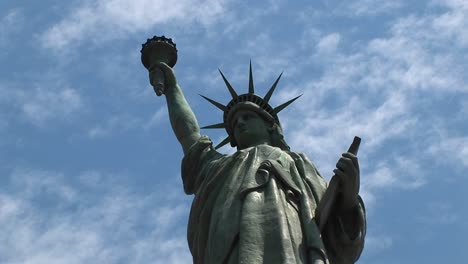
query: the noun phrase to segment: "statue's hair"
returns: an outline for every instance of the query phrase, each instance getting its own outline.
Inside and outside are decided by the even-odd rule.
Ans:
[[[271,145],[277,147],[278,147],[285,151],[290,151],[290,147],[289,146],[286,142],[284,138],[284,135],[281,126],[275,122],[274,122],[270,130]]]

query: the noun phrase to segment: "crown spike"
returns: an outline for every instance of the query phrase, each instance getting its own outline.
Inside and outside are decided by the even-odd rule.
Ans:
[[[249,94],[254,94],[254,87],[253,80],[252,67],[251,60],[250,62],[249,77]]]
[[[227,137],[214,148],[217,149],[218,149],[230,142],[230,138],[229,136]]]
[[[228,81],[220,69],[218,69],[228,89],[233,99],[237,99],[238,96],[236,92],[229,82]]]
[[[202,129],[211,129],[224,128],[226,127],[224,123],[219,123],[217,124],[210,125],[202,127],[200,128]]]
[[[300,97],[302,96],[302,94],[284,103],[279,106],[275,107],[273,110],[275,114],[277,114],[289,105]]]
[[[276,80],[272,86],[269,90],[267,94],[265,95],[264,99],[265,103],[268,103],[277,85],[279,81],[282,76],[283,72],[281,72],[281,73]]]
[[[218,108],[223,111],[226,111],[227,109],[227,107],[222,104],[215,101],[200,94],[199,95],[214,105]]]

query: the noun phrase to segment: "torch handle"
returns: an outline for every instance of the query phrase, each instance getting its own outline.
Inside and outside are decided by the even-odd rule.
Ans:
[[[156,92],[157,96],[161,96],[165,91],[165,78],[164,73],[161,69],[156,67],[152,71],[152,81],[151,83],[155,92]]]

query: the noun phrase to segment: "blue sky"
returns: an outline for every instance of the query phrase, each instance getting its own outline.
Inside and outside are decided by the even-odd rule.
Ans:
[[[181,149],[170,128],[164,99],[155,95],[149,84],[147,71],[140,63],[140,45],[155,34],[173,37],[180,52],[175,71],[201,126],[222,121],[221,113],[197,95],[203,94],[223,103],[229,102],[229,95],[218,72],[219,67],[239,92],[247,91],[249,61],[252,60],[256,90],[262,96],[280,73],[285,71],[271,103],[277,105],[299,94],[305,94],[280,114],[287,141],[294,151],[306,153],[318,166],[321,173],[329,180],[336,161],[357,134],[363,139],[360,150],[361,190],[368,211],[368,232],[366,244],[359,263],[461,263],[465,258],[468,233],[466,200],[468,159],[468,2],[464,0],[406,1],[363,0],[351,1],[282,1],[187,0],[173,1],[146,0],[10,1],[0,2],[0,182],[0,263],[72,263],[191,263],[185,232],[192,197],[184,195],[180,177]],[[205,131],[216,143],[225,137],[224,131]],[[232,153],[226,146],[221,152]]]

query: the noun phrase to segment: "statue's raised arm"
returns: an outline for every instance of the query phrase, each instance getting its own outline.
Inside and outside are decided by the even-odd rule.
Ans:
[[[170,121],[173,130],[185,153],[187,152],[190,147],[200,138],[200,129],[196,118],[190,106],[184,96],[183,92],[176,79],[173,69],[163,62],[158,62],[149,73],[150,83],[155,86],[157,75],[157,70],[162,70],[163,74],[164,74],[165,84],[164,94],[166,98]]]
[[[158,96],[164,95],[166,96],[170,122],[174,132],[183,149],[186,154],[188,150],[200,137],[200,130],[195,116],[191,108],[184,97],[182,90],[178,84],[177,79],[172,68],[176,64],[177,58],[177,52],[176,45],[171,39],[164,36],[159,37],[155,36],[152,39],[148,39],[146,43],[142,45],[141,54],[141,59],[144,66],[148,69],[150,82]]]

